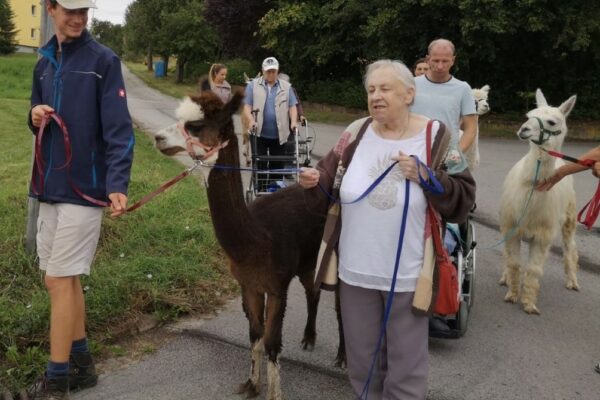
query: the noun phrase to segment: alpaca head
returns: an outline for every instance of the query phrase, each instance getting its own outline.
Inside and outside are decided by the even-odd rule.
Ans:
[[[158,132],[154,138],[156,148],[164,154],[170,156],[193,152],[195,158],[199,158],[209,163],[214,163],[218,156],[218,151],[212,151],[235,137],[232,121],[232,116],[238,109],[243,98],[243,91],[237,91],[228,103],[223,104],[217,95],[211,91],[204,91],[199,94],[184,98],[177,109],[176,114],[179,122]]]
[[[485,114],[490,111],[490,107],[488,103],[488,97],[490,89],[490,85],[485,85],[479,89],[475,88],[471,90],[475,101],[476,110],[479,116]]]
[[[576,95],[572,96],[558,107],[549,106],[541,90],[537,88],[536,93],[536,98],[537,108],[527,113],[527,120],[520,128],[517,133],[518,137],[523,140],[528,140],[535,145],[553,149],[557,149],[561,147],[567,132],[566,118],[572,110],[576,101]]]

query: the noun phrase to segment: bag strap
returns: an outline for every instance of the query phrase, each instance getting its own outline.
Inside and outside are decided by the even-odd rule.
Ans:
[[[431,168],[431,164],[432,160],[431,161],[432,140],[432,127],[434,120],[429,120],[429,121],[426,128],[426,162],[427,166]]]
[[[428,202],[427,209],[434,245],[435,250],[438,257],[442,258],[446,258],[448,257],[447,253],[444,248],[441,238],[440,229],[440,222],[437,215],[430,202]],[[427,125],[426,132],[426,161],[428,166],[431,167],[432,157],[432,127],[434,120],[430,120]]]

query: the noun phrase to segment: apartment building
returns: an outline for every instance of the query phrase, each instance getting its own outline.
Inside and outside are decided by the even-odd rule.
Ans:
[[[14,21],[17,31],[16,39],[18,46],[18,51],[23,52],[35,52],[38,48],[40,44],[42,13],[42,9],[44,2],[39,0],[9,0],[9,3],[15,15]]]

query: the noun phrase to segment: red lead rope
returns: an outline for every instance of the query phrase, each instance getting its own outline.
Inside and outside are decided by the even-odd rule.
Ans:
[[[592,228],[600,213],[600,181],[594,195],[590,201],[580,210],[577,217],[579,222],[586,226],[588,230]],[[582,160],[568,156],[562,153],[550,150],[542,149],[550,155],[559,158],[584,166],[588,168],[592,168],[596,161],[589,159]],[[583,214],[587,211],[584,219]]]
[[[66,125],[62,119],[55,113],[48,113],[42,119],[35,142],[35,151],[34,164],[31,181],[32,191],[35,195],[39,195],[43,193],[44,185],[44,163],[42,152],[42,140],[45,129],[50,119],[53,119],[59,127],[63,135],[66,159],[65,164],[57,169],[66,168],[69,182],[75,193],[87,201],[95,205],[103,207],[109,207],[111,203],[93,198],[82,192],[73,182],[70,175],[70,167],[72,159],[72,149],[70,139]],[[195,169],[198,164],[195,164],[195,166],[188,168],[174,178],[163,184],[159,188],[145,196],[140,200],[126,209],[127,212],[135,210],[145,204],[170,187],[190,174]]]

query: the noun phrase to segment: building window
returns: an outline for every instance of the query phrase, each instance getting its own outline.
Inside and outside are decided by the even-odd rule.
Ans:
[[[34,39],[36,38],[36,29],[32,28],[31,31],[31,38]]]
[[[31,14],[32,16],[36,16],[36,12],[37,8],[36,5],[32,5],[31,8]]]

